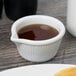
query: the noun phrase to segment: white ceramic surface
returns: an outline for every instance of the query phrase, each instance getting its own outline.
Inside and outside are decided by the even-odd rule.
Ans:
[[[68,0],[68,4],[67,15],[67,29],[75,38],[76,36],[76,0]]]
[[[24,17],[16,21],[13,25],[11,30],[12,34],[11,39],[16,45],[19,52],[22,57],[28,60],[35,62],[43,62],[48,60],[52,58],[56,55],[57,51],[58,50],[62,39],[65,33],[65,28],[63,24],[61,23],[63,22],[61,22],[55,18],[49,16],[39,15],[34,15],[30,16]],[[47,40],[35,41],[31,40],[23,39],[18,38],[17,31],[21,28],[30,24],[46,24],[55,28],[59,31],[59,34],[55,37]]]
[[[60,71],[61,70],[66,69],[64,68],[76,67],[76,65],[60,64],[41,64],[39,65],[33,65],[21,67],[7,70],[5,71],[0,72],[0,76],[54,76],[55,74],[56,73]]]

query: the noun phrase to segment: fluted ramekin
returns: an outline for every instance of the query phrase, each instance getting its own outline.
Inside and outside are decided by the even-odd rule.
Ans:
[[[56,54],[58,50],[62,39],[65,33],[65,28],[62,22],[59,20],[53,17],[42,15],[30,15],[32,16],[27,16],[20,19],[15,22],[12,26],[11,30],[12,34],[11,37],[11,41],[13,41],[16,45],[20,55],[25,59],[30,60],[28,61],[38,62],[42,62],[47,61],[54,57]],[[50,39],[37,41],[30,40],[26,39],[22,39],[18,38],[18,33],[17,35],[18,30],[25,26],[28,26],[30,24],[45,24],[51,26],[55,28],[59,31],[59,34],[57,36]]]

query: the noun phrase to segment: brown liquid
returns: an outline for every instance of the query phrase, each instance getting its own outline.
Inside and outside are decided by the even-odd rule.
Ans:
[[[58,35],[59,33],[56,29],[47,25],[41,24],[32,24],[28,26],[26,26],[24,27],[19,30],[18,33],[19,38],[33,40],[44,40],[52,38]]]

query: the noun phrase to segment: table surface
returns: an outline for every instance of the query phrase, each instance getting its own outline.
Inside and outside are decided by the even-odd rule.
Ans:
[[[3,70],[12,68],[16,67],[29,65],[36,64],[41,64],[39,63],[37,63],[31,62],[24,59],[20,56],[15,46],[10,40],[11,33],[10,32],[13,21],[12,21],[6,17],[5,13],[3,13],[3,17],[0,21],[0,71]],[[47,62],[46,61],[45,64],[50,63],[51,65],[51,63],[55,63],[60,64],[58,63],[71,64],[76,64],[76,38],[75,38],[70,34],[69,34],[67,30],[66,33],[63,39],[57,54],[55,57]],[[37,14],[40,14],[52,16],[57,18],[62,21],[65,25],[66,28],[66,20],[67,4],[67,0],[38,0],[38,5]],[[42,64],[44,64],[45,63],[41,63]]]

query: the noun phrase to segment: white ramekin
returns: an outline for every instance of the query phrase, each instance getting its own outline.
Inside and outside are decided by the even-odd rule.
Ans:
[[[11,41],[13,41],[16,45],[19,52],[22,57],[30,61],[37,62],[43,62],[48,60],[54,57],[55,56],[60,45],[62,39],[65,33],[65,28],[62,22],[55,18],[49,16],[41,15],[30,15],[32,16],[27,16],[20,19],[15,22],[12,26],[11,30],[12,34],[11,37]],[[18,38],[18,37],[17,33],[19,29],[25,26],[29,25],[30,24],[46,24],[55,28],[59,31],[59,34],[55,37],[50,39],[38,41],[35,41],[26,39],[22,39]]]

